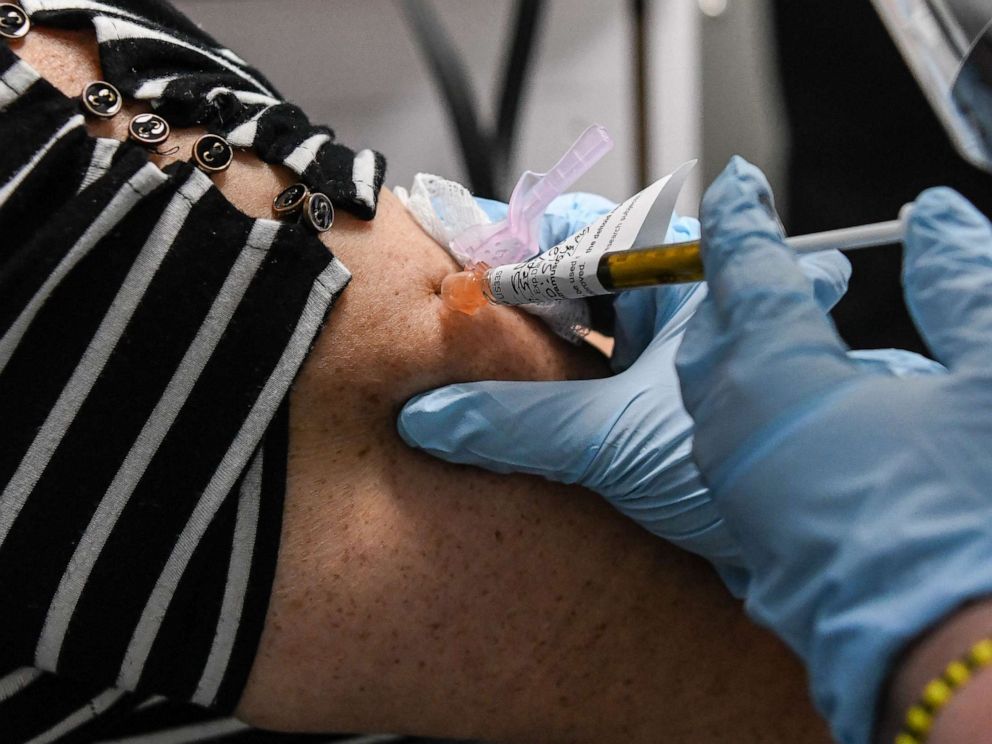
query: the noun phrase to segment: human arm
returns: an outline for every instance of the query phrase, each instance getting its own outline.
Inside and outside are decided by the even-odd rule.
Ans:
[[[900,380],[852,366],[835,331],[818,311],[774,220],[768,184],[756,168],[736,158],[703,199],[704,260],[712,293],[691,324],[677,361],[685,403],[697,426],[694,453],[720,512],[736,535],[752,575],[746,605],[753,618],[777,631],[800,655],[809,667],[815,699],[842,742],[870,741],[885,680],[906,657],[909,644],[967,603],[992,593],[988,442],[991,432],[986,415],[989,262],[992,234],[988,221],[959,196],[944,188],[923,192],[907,216],[904,283],[908,306],[921,332],[948,373]],[[899,692],[900,703],[913,693]]]
[[[876,740],[880,744],[891,744],[904,723],[906,712],[919,702],[921,694],[927,684],[943,675],[948,664],[959,659],[979,640],[992,635],[992,600],[984,599],[968,605],[950,615],[909,647],[904,657],[893,670],[880,711]],[[935,718],[927,744],[965,744],[985,741],[992,726],[992,672],[988,668],[974,674],[968,682],[958,690]]]
[[[292,392],[287,493],[276,578],[258,656],[237,710],[246,722],[288,730],[395,730],[511,741],[657,741],[660,735],[688,742],[724,741],[729,730],[746,732],[752,742],[820,741],[825,737],[799,683],[801,671],[777,641],[749,625],[703,563],[650,540],[587,493],[523,476],[501,477],[446,465],[407,449],[395,434],[395,415],[402,401],[427,388],[476,378],[573,379],[606,374],[596,360],[549,337],[536,322],[508,309],[492,309],[474,320],[451,320],[435,293],[452,263],[426,238],[388,194],[373,224],[344,217],[323,239],[350,267],[355,278],[336,306]],[[245,211],[257,204],[263,217],[280,180],[232,176],[226,186],[246,189]],[[57,62],[72,73],[78,61]],[[526,358],[513,353],[520,345],[530,349]],[[75,78],[65,92],[76,94]]]
[[[264,726],[390,730],[501,741],[655,741],[662,734],[684,741],[719,741],[730,725],[754,732],[754,741],[818,740],[824,736],[808,715],[791,665],[749,625],[703,563],[657,542],[586,492],[521,475],[501,476],[447,464],[407,448],[395,433],[395,415],[401,403],[418,391],[448,382],[501,376],[513,379],[564,379],[605,373],[592,358],[548,336],[535,319],[495,307],[470,320],[446,312],[435,292],[452,263],[386,194],[371,232],[340,237],[337,248],[356,274],[312,356],[296,389],[289,501],[277,586],[252,683],[241,706],[248,718]],[[385,245],[398,265],[416,264],[421,270],[382,278],[375,255]],[[509,353],[519,342],[531,350],[526,357]],[[714,706],[689,703],[709,696],[720,702]],[[402,324],[394,321],[396,307],[404,308]]]

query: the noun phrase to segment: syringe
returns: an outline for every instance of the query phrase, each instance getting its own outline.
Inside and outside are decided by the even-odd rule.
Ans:
[[[700,281],[704,279],[699,240],[620,251],[607,251],[596,258],[595,276],[604,291],[574,295],[608,294],[628,289]],[[569,298],[562,296],[551,298],[537,294],[528,297],[526,276],[535,272],[535,264],[541,261],[539,257],[528,262],[491,269],[484,265],[446,276],[441,285],[441,297],[448,308],[471,316],[489,303],[512,305]],[[900,243],[903,235],[903,224],[901,219],[786,238],[785,242],[800,255],[829,250],[849,250]],[[504,287],[513,287],[511,292],[500,291]]]

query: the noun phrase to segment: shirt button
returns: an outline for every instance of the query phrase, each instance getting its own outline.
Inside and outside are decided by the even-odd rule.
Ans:
[[[11,3],[0,3],[0,36],[10,39],[19,39],[25,36],[30,29],[30,21],[25,11],[18,6]]]
[[[334,219],[334,208],[329,198],[325,195],[318,192],[310,194],[306,199],[304,210],[307,220],[316,231],[321,232],[325,232],[332,227]]]
[[[302,207],[303,203],[310,192],[306,185],[302,183],[297,183],[291,185],[278,194],[273,201],[273,209],[277,214],[282,215],[290,214],[296,211]]]
[[[81,96],[85,111],[100,118],[112,118],[122,109],[122,96],[114,86],[104,81],[95,81],[86,85]]]
[[[134,116],[129,123],[129,136],[142,145],[153,147],[159,145],[169,137],[170,128],[167,122],[160,116],[150,113],[145,113]]]
[[[234,153],[232,148],[225,138],[213,134],[207,134],[198,138],[193,145],[193,157],[197,166],[208,172],[220,172],[226,170],[233,160]]]

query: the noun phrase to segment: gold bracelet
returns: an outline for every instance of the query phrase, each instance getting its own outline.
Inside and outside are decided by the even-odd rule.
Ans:
[[[940,710],[944,708],[956,692],[968,682],[977,671],[992,664],[992,637],[976,642],[967,653],[949,663],[942,675],[935,678],[926,685],[918,702],[909,708],[906,714],[902,729],[895,739],[894,744],[926,744],[935,717]]]

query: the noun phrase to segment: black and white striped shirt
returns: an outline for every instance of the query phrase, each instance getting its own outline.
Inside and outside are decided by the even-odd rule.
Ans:
[[[138,145],[89,137],[78,105],[44,80],[4,44],[0,49],[0,744],[113,741],[165,744],[199,741],[270,741],[271,737],[226,717],[240,697],[260,638],[278,551],[286,463],[288,390],[331,305],[350,279],[347,269],[304,226],[247,217],[226,201],[207,175],[185,162],[158,169]],[[326,127],[315,127],[239,57],[218,45],[169,6],[156,0],[21,0],[33,24],[96,29],[104,77],[132,98],[146,99],[175,126],[200,125],[297,172],[308,185],[360,217],[373,218],[385,165],[380,154],[340,146]],[[366,737],[355,741],[396,741],[396,737]]]

